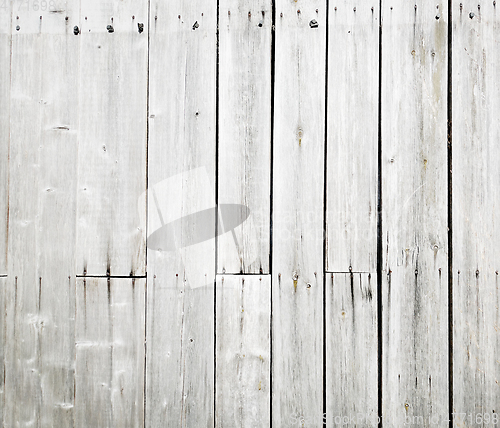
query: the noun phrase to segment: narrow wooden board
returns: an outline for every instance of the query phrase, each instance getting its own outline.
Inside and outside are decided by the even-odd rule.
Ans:
[[[382,136],[382,200],[383,208],[382,229],[383,251],[383,378],[382,393],[384,426],[400,426],[409,418],[419,424],[433,420],[432,426],[448,426],[448,299],[447,158],[447,2],[424,0],[413,3],[383,3],[381,116]]]
[[[270,388],[270,348],[271,280],[269,275],[223,275],[217,277],[216,336],[216,427],[230,427],[270,426]]]
[[[7,274],[8,254],[8,218],[9,214],[8,209],[9,153],[10,139],[10,95],[11,73],[11,2],[6,0],[0,4],[0,62],[2,66],[0,69],[0,102],[2,107],[0,110],[0,274]]]
[[[270,0],[224,0],[219,2],[219,164],[218,172],[219,204],[241,204],[249,213],[249,218],[231,232],[218,236],[218,273],[269,273],[270,249],[270,192],[271,120],[271,43],[272,9]],[[222,219],[222,225],[240,220],[241,213],[236,213],[227,219]]]
[[[150,15],[151,28],[150,41],[148,185],[148,277],[152,280],[148,292],[147,332],[146,415],[146,426],[162,426],[166,424],[184,427],[214,427],[214,345],[215,219],[215,163],[216,159],[215,118],[216,92],[216,1],[206,2],[199,0],[187,2],[179,0],[167,2],[156,0],[151,2]],[[160,240],[153,246],[155,234],[164,226],[179,220],[178,236]],[[198,213],[202,229],[189,227],[189,219]]]
[[[456,426],[473,426],[482,422],[492,424],[494,411],[497,423],[500,410],[500,282],[498,274],[500,267],[500,251],[497,243],[500,230],[499,197],[500,172],[498,166],[500,155],[499,141],[500,131],[497,114],[500,108],[500,89],[498,85],[500,61],[498,55],[500,28],[500,4],[494,6],[492,2],[478,2],[464,1],[453,5],[453,113],[453,313],[453,409],[456,414]]]
[[[326,2],[319,0],[304,4],[281,0],[276,3],[276,46],[273,167],[272,317],[272,425],[278,427],[284,426],[295,415],[310,418],[323,414],[323,240],[325,109]],[[309,25],[313,19],[319,24],[316,29]]]
[[[6,321],[6,309],[5,290],[7,282],[7,277],[0,277],[0,306],[1,310],[0,317],[0,373],[1,379],[5,379],[5,358],[6,330],[7,326]],[[5,383],[1,381],[0,386],[0,420],[3,424],[4,417],[5,398]]]
[[[81,51],[80,60],[81,72],[79,110],[80,127],[78,169],[78,198],[77,273],[92,275],[143,275],[145,271],[146,226],[145,220],[146,202],[144,195],[146,188],[147,114],[148,46],[148,1],[89,0],[81,3]],[[138,23],[143,23],[143,32],[139,34]],[[112,25],[113,34],[106,29]]]
[[[131,279],[79,278],[76,285],[76,378],[75,401],[75,426],[135,427],[144,425],[145,306],[146,279]]]
[[[9,181],[9,275],[6,287],[5,409],[4,426],[40,424],[46,426],[71,426],[73,422],[74,370],[74,269],[76,190],[76,174],[78,114],[78,69],[79,41],[70,30],[70,25],[78,20],[79,5],[74,2],[65,2],[62,14],[55,14],[49,11],[35,11],[30,8],[15,11],[16,18],[13,22],[11,109],[10,133],[11,139]],[[72,19],[64,20],[66,12]]]
[[[353,0],[344,0],[329,8],[328,81],[327,212],[326,218],[327,240],[326,271],[349,272],[349,268],[359,272],[375,272],[377,256],[377,187],[378,167],[377,163],[378,143],[379,31],[379,5],[365,2],[361,4]]]
[[[378,408],[378,379],[377,286],[376,275],[363,273],[335,274],[326,273],[326,331],[327,361],[326,378],[327,382],[326,401],[326,427],[340,426],[339,421],[345,422],[346,418],[352,423],[358,426],[377,426]]]

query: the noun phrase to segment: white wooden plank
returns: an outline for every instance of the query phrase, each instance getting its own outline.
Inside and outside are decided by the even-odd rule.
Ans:
[[[5,290],[7,282],[7,277],[0,277],[0,306],[1,310],[0,317],[0,379],[5,379],[5,351],[6,327],[7,329],[6,320],[6,309]],[[0,420],[3,424],[4,418],[5,394],[5,383],[0,381]]]
[[[216,2],[195,1],[189,2],[179,1],[164,2],[157,0],[151,2],[149,135],[148,156],[148,276],[153,279],[148,294],[146,396],[146,426],[171,425],[185,427],[214,427],[214,336],[215,226],[215,180],[216,20]],[[157,236],[165,227],[177,220],[176,236]]]
[[[384,426],[402,426],[406,417],[421,423],[437,416],[438,422],[432,426],[447,426],[448,402],[448,356],[447,205],[447,2],[423,0],[412,3],[383,3],[382,68],[382,185],[383,217],[382,221],[383,257],[383,380],[382,391]]]
[[[281,0],[276,3],[276,54],[273,189],[273,232],[272,291],[273,299],[272,362],[273,426],[284,426],[294,414],[307,418],[317,418],[323,411],[323,214],[325,90],[326,16],[326,2],[319,0],[303,4]],[[313,19],[319,24],[317,28],[309,26]]]
[[[144,426],[144,351],[145,325],[145,301],[146,279],[133,279],[79,278],[76,285],[76,379],[75,402],[75,426],[133,427]]]
[[[337,274],[326,273],[326,310],[327,370],[326,374],[327,384],[326,403],[327,427],[334,427],[339,425],[338,421],[354,417],[358,426],[377,426],[378,408],[378,375],[377,288],[376,275],[363,273]]]
[[[270,426],[270,328],[271,298],[271,276],[247,275],[223,275],[217,277],[216,332],[217,349],[216,354],[216,427],[243,427]]]
[[[35,11],[29,9],[16,11],[12,50],[11,133],[9,204],[9,278],[6,291],[5,405],[4,422],[6,426],[35,424],[69,426],[73,420],[74,364],[74,265],[76,190],[76,175],[74,169],[77,151],[78,41],[69,29],[64,14],[52,14],[48,11]],[[64,11],[78,21],[78,3],[66,2]]]
[[[377,194],[378,108],[379,44],[379,5],[365,2],[361,4],[353,0],[343,0],[330,9],[328,88],[327,209],[326,221],[327,241],[326,271],[349,272],[349,268],[361,272],[375,272],[377,256]]]
[[[82,24],[80,29],[81,35],[80,128],[78,174],[78,199],[77,272],[92,275],[143,275],[145,271],[145,241],[146,225],[140,222],[140,213],[146,210],[146,200],[141,196],[146,188],[147,109],[148,2],[143,0],[139,2],[111,0],[83,1],[81,7]],[[143,23],[143,32],[139,34],[138,23]]]
[[[10,61],[11,57],[10,53],[11,49],[11,5],[10,1],[4,1],[0,6],[0,63],[3,65],[0,68],[0,102],[1,106],[0,111],[0,274],[7,274],[8,244],[8,177],[10,130],[10,92],[11,70]]]
[[[498,85],[500,60],[498,54],[500,30],[499,5],[489,2],[464,1],[453,5],[453,113],[453,284],[453,411],[467,415],[457,415],[457,422],[469,426],[493,421],[493,411],[498,417],[500,398],[500,364],[498,356],[500,352],[500,298],[499,287],[500,251],[498,247],[498,238],[500,230],[500,215],[498,211],[500,173],[498,168],[500,127],[496,116],[500,108],[500,89]]]
[[[219,2],[219,141],[218,198],[223,224],[240,222],[241,213],[225,213],[224,204],[239,204],[249,211],[249,218],[231,233],[221,234],[218,239],[218,273],[269,273],[270,247],[270,217],[271,93],[271,38],[272,12],[270,0],[224,0]]]

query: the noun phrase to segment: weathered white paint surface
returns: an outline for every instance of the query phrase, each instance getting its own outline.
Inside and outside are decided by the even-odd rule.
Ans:
[[[376,272],[377,245],[378,109],[379,23],[379,9],[378,4],[345,0],[329,8],[328,86],[327,209],[326,221],[327,238],[326,271],[348,272],[349,268],[359,272]]]
[[[281,0],[276,3],[276,58],[274,134],[272,280],[273,317],[272,328],[272,389],[273,405],[272,424],[277,427],[284,426],[294,417],[312,418],[323,413],[323,216],[325,84],[326,22],[326,5],[324,1],[314,1],[304,4]],[[318,28],[310,27],[311,20],[317,20]]]
[[[320,425],[325,408],[329,427],[336,425],[335,417],[361,413],[375,419],[380,395],[385,426],[402,427],[405,415],[421,426],[446,426],[449,407],[448,327],[447,24],[446,2],[423,0],[405,4],[383,2],[382,85],[379,89],[379,4],[344,0],[329,6],[328,53],[326,2],[276,1],[274,52],[271,0],[207,1],[60,0],[55,11],[41,10],[42,3],[0,0],[0,371],[0,418],[3,426],[174,426],[191,427]],[[466,416],[457,426],[469,426],[498,412],[500,368],[498,256],[499,136],[498,41],[500,37],[496,3],[453,2],[453,410]],[[252,217],[234,230],[215,238],[216,193],[219,203],[248,206]],[[379,100],[381,104],[382,197],[382,254],[376,250]],[[174,221],[179,228],[174,240],[151,238],[166,225]],[[383,258],[382,296],[377,295],[376,256]],[[378,390],[378,339],[382,339],[382,390]],[[382,337],[378,337],[377,299],[382,299]],[[184,219],[204,211],[198,225]],[[328,225],[324,249],[323,224]],[[373,420],[357,424],[374,426]]]
[[[363,414],[363,420],[358,420],[359,426],[377,426],[378,385],[377,348],[377,288],[376,275],[361,273],[341,273],[333,274],[327,273],[326,278],[326,305],[327,369],[326,373],[327,383],[327,427],[339,426],[335,418]]]
[[[430,417],[437,416],[439,421],[435,426],[448,426],[448,337],[447,298],[448,292],[447,269],[447,10],[445,2],[425,0],[412,3],[383,3],[382,68],[382,131],[383,271],[383,404],[384,426],[402,426],[406,417],[421,417],[428,422]]]
[[[500,229],[500,215],[498,207],[500,194],[499,146],[500,128],[497,115],[500,110],[499,61],[498,55],[500,28],[499,5],[494,6],[492,2],[478,2],[464,1],[461,9],[458,3],[453,6],[453,245],[453,323],[454,412],[467,414],[465,425],[476,424],[476,415],[491,420],[494,411],[498,414],[500,407],[500,331],[500,282],[498,274],[500,267],[498,240]],[[469,415],[472,415],[473,424],[470,424]]]
[[[78,65],[79,41],[69,30],[69,25],[61,15],[43,13],[21,8],[12,23],[12,74],[10,106],[9,225],[9,275],[5,290],[6,317],[5,368],[5,408],[3,422],[5,426],[27,426],[39,424],[46,426],[71,426],[73,417],[74,373],[74,275],[76,189],[75,166],[77,162],[78,94]],[[66,11],[69,15],[78,14],[78,6],[73,2],[67,2]]]
[[[146,160],[148,80],[148,1],[85,0],[81,2],[81,24],[79,68],[81,72],[79,106],[77,269],[78,274],[99,275],[143,275],[145,271],[145,246],[146,224],[141,222],[137,208],[139,199],[146,189]],[[147,207],[144,196],[140,202],[140,209],[143,213]],[[143,23],[145,32],[139,33],[138,23]],[[108,25],[113,27],[114,32],[109,34]]]
[[[11,7],[10,2],[6,2],[0,10],[0,65],[0,99],[1,104],[0,111],[0,274],[7,274],[8,222],[8,185],[10,128],[10,98],[11,68],[10,63],[11,57],[10,53],[11,47]]]
[[[75,344],[76,373],[75,380],[75,426],[90,427],[133,427],[144,426],[144,375],[145,301],[146,279],[133,279],[79,278],[76,283]]]
[[[215,206],[215,174],[216,26],[216,2],[185,2],[180,0],[171,2],[151,1],[149,142],[149,155],[148,170],[149,188],[159,189],[148,197],[149,225],[160,225],[168,218],[182,218]],[[148,290],[146,408],[146,426],[214,427],[214,339],[215,217],[211,222],[205,219],[208,239],[199,243],[197,232],[182,222],[174,251],[148,249],[148,280],[151,285]],[[161,242],[164,247],[169,243]]]
[[[269,275],[223,275],[217,277],[216,336],[216,427],[249,427],[270,425],[271,384],[270,373],[270,349],[271,279]]]
[[[218,237],[218,273],[269,273],[270,237],[270,187],[271,123],[271,39],[272,14],[271,0],[221,0],[219,4],[219,166],[218,173],[219,185],[218,204],[241,204],[249,210],[251,216],[232,232]]]

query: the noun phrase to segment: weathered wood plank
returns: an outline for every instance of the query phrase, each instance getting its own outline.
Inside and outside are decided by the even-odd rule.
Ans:
[[[144,425],[144,369],[145,305],[146,279],[134,279],[78,278],[76,286],[76,364],[75,426],[137,427]]]
[[[7,326],[6,323],[6,309],[5,290],[7,282],[7,277],[0,277],[0,306],[1,310],[0,315],[0,379],[5,379],[5,354],[6,334],[5,334]],[[5,383],[0,381],[0,420],[3,425],[4,419],[5,393]]]
[[[8,246],[8,194],[9,164],[10,128],[10,110],[11,58],[11,3],[6,1],[0,5],[0,63],[3,65],[0,68],[0,172],[0,274],[7,274]]]
[[[241,427],[270,426],[270,324],[271,302],[271,276],[243,275],[223,275],[217,277],[216,332],[217,347],[216,352],[216,427]]]
[[[179,0],[166,2],[156,0],[151,2],[149,139],[148,162],[149,193],[148,198],[148,276],[153,279],[148,294],[146,408],[146,426],[161,426],[165,424],[184,427],[214,427],[214,287],[216,266],[215,261],[215,178],[216,32],[217,10],[215,1],[207,2],[200,0],[188,2]],[[170,223],[174,233],[161,235],[161,231],[167,231]]]
[[[500,251],[498,247],[498,238],[500,231],[500,214],[498,209],[500,174],[498,163],[500,159],[500,149],[498,145],[500,130],[497,115],[500,108],[500,89],[498,85],[500,61],[498,54],[500,31],[499,5],[489,2],[463,1],[460,5],[456,2],[453,7],[453,168],[453,338],[453,405],[453,411],[467,414],[458,416],[466,427],[493,420],[493,411],[498,417],[500,398],[500,332],[500,296],[499,287]]]
[[[354,271],[375,272],[377,256],[377,194],[378,110],[379,28],[379,4],[366,3],[362,4],[353,0],[344,0],[329,8],[330,20],[329,40],[328,95],[327,204],[326,226],[327,230],[327,246],[326,271],[348,272],[350,267]]]
[[[272,12],[270,0],[224,0],[219,2],[219,139],[218,200],[224,218],[224,204],[240,204],[251,216],[232,232],[220,235],[218,239],[218,273],[268,273],[270,257],[270,207],[271,103],[271,36]],[[231,213],[228,219],[222,219],[223,225],[235,222],[239,223],[243,213]]]
[[[140,222],[140,212],[146,211],[146,199],[141,196],[146,188],[147,105],[148,11],[148,1],[89,0],[81,3],[81,53],[80,58],[81,72],[79,109],[80,113],[79,157],[78,164],[78,198],[77,273],[96,275],[143,275],[145,271],[145,244],[146,224]],[[138,23],[143,24],[143,32],[139,33]]]
[[[40,424],[46,426],[71,426],[73,421],[74,365],[74,266],[76,189],[75,163],[77,158],[78,98],[78,40],[71,32],[70,24],[78,21],[79,3],[66,1],[63,15],[20,8],[13,22],[11,110],[11,135],[9,195],[9,277],[6,287],[5,410],[4,426]],[[72,17],[65,21],[65,13]]]
[[[382,224],[383,254],[383,408],[384,426],[401,426],[407,417],[421,424],[421,417],[427,424],[430,418],[438,417],[438,422],[432,426],[448,426],[448,355],[447,198],[447,2],[422,0],[414,3],[383,3],[382,68],[382,190],[383,212]]]
[[[323,413],[323,214],[325,90],[326,16],[326,2],[318,0],[303,4],[281,0],[276,3],[275,119],[274,124],[273,218],[272,291],[273,306],[272,347],[272,364],[273,426],[284,426],[294,414],[310,418]],[[319,26],[310,23],[314,19]]]
[[[378,359],[377,308],[377,288],[376,275],[363,273],[337,274],[326,273],[326,309],[327,371],[326,418],[328,427],[339,426],[338,420],[345,421],[345,417],[354,418],[357,426],[377,426],[378,408],[378,376],[377,363]]]

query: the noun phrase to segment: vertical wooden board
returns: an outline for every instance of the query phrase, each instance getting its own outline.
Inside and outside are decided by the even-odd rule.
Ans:
[[[54,14],[48,10],[35,11],[28,7],[17,11],[13,24],[11,108],[10,135],[11,139],[9,181],[9,278],[6,288],[5,410],[4,422],[8,427],[14,424],[27,425],[39,422],[45,425],[71,425],[73,420],[74,324],[74,265],[76,186],[75,166],[77,149],[76,139],[78,123],[75,108],[78,97],[78,41],[73,35],[63,14]],[[64,9],[77,23],[79,5],[74,2],[64,2]]]
[[[215,1],[207,2],[199,0],[192,2],[176,1],[151,1],[150,15],[151,29],[150,40],[148,182],[148,275],[153,279],[148,295],[146,394],[146,426],[160,426],[166,424],[185,427],[214,427],[214,345],[215,215],[216,44],[217,7]],[[177,224],[177,236],[162,235],[162,231],[168,231],[169,224]]]
[[[217,277],[216,336],[216,427],[243,427],[270,426],[270,341],[271,283],[270,276],[246,275],[226,275]]]
[[[273,167],[273,212],[272,297],[273,301],[272,350],[272,425],[282,426],[295,416],[308,419],[323,414],[323,211],[324,156],[326,19],[326,4],[323,0],[304,3],[281,0],[276,3],[276,48]],[[314,20],[318,23],[317,27],[309,25]]]
[[[270,166],[271,144],[271,43],[272,9],[270,0],[224,0],[219,2],[219,138],[218,200],[224,231],[234,227],[234,233],[221,234],[218,239],[218,273],[268,273],[270,248]],[[241,211],[232,212],[227,210],[231,204],[241,204]],[[245,220],[245,212],[249,212],[249,218]]]
[[[146,279],[133,279],[79,278],[76,285],[76,361],[75,426],[135,427],[144,425],[144,349],[145,327],[145,301]]]
[[[348,272],[350,267],[354,271],[375,272],[377,256],[377,194],[378,108],[379,48],[379,2],[361,4],[352,0],[345,0],[328,9],[330,16],[328,68],[327,206],[326,222],[327,238],[326,271]]]
[[[359,426],[377,426],[378,408],[378,377],[377,290],[376,275],[363,273],[335,274],[326,273],[326,330],[327,362],[326,377],[327,381],[326,402],[327,427],[339,426],[338,421],[348,417]]]
[[[11,72],[10,60],[11,60],[11,2],[6,0],[0,4],[0,63],[3,65],[0,69],[0,103],[2,107],[0,109],[0,274],[7,274],[8,236],[8,188],[9,168],[10,122],[10,94]]]
[[[438,419],[434,426],[447,426],[448,402],[448,355],[447,198],[447,3],[426,0],[413,3],[396,4],[386,2],[383,6],[382,63],[382,192],[383,214],[382,222],[383,256],[383,379],[382,392],[384,425],[400,427],[407,417],[419,424],[432,418]]]
[[[5,379],[5,355],[6,323],[6,308],[5,291],[7,280],[7,278],[3,276],[0,276],[0,306],[1,310],[0,315],[0,379]],[[4,417],[5,395],[5,383],[0,381],[0,420],[3,425]]]
[[[497,242],[500,229],[500,215],[498,211],[500,173],[498,168],[500,127],[496,118],[500,107],[500,90],[498,86],[500,59],[498,55],[500,28],[500,6],[489,2],[477,2],[465,1],[453,6],[453,113],[453,273],[454,277],[453,296],[453,412],[467,414],[465,422],[462,415],[456,415],[457,426],[480,423],[480,419],[494,421],[493,412],[500,413],[500,365],[498,356],[500,352],[500,296],[498,271],[500,267],[500,253]]]
[[[78,173],[78,185],[77,272],[92,275],[143,275],[145,271],[146,226],[137,210],[138,202],[140,212],[146,212],[145,196],[140,199],[146,188],[148,37],[148,2],[143,0],[139,2],[111,0],[101,1],[93,0],[82,2],[81,11],[82,22],[81,31],[80,127]],[[139,33],[138,24],[143,24],[143,32]]]

